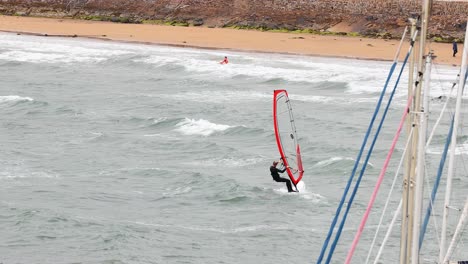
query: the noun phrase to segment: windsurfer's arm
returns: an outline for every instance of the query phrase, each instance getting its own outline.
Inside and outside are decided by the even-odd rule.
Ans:
[[[286,168],[285,168],[282,170],[276,169],[279,171],[277,172],[284,173],[286,170]]]
[[[298,172],[298,169],[294,169],[289,166],[286,167],[288,168],[294,173]]]

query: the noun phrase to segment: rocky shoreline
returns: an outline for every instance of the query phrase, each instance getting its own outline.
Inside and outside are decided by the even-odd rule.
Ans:
[[[59,18],[70,18],[101,21],[108,21],[120,23],[137,23],[160,24],[184,26],[222,27],[268,31],[344,35],[355,35],[390,39],[399,37],[407,23],[408,17],[417,16],[420,9],[420,1],[412,0],[397,1],[391,0],[319,0],[313,1],[299,0],[295,1],[279,0],[137,0],[130,1],[125,0],[0,0],[0,14],[7,15]],[[454,2],[434,2],[432,11],[430,33],[429,37],[436,42],[462,41],[462,36],[467,25],[465,18],[468,13],[468,3]]]

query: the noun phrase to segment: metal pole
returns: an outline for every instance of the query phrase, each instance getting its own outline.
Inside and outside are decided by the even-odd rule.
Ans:
[[[415,191],[414,218],[413,232],[412,237],[413,237],[411,255],[412,256],[411,261],[412,264],[419,264],[419,242],[421,226],[423,198],[425,167],[426,137],[427,125],[429,109],[430,91],[430,81],[432,57],[432,53],[429,53],[426,58],[426,63],[424,76],[423,103],[423,107],[420,113],[420,132],[418,144],[417,175],[416,174]]]
[[[414,103],[414,130],[412,146],[412,152],[410,174],[408,200],[408,204],[406,213],[408,214],[408,226],[407,235],[405,264],[409,264],[413,257],[411,254],[413,245],[415,242],[413,240],[413,229],[415,226],[414,218],[415,192],[414,187],[417,183],[415,178],[417,162],[418,144],[419,140],[420,120],[418,113],[422,113],[421,100],[421,92],[423,80],[424,57],[426,46],[427,30],[428,28],[429,16],[432,4],[432,0],[425,0],[422,7],[421,24],[421,34],[419,48],[419,56],[417,68],[418,76],[419,81],[415,82]],[[413,256],[417,259],[418,259],[418,256]]]
[[[403,183],[403,190],[402,205],[403,207],[401,216],[402,222],[401,226],[400,247],[400,264],[405,264],[406,254],[407,235],[408,227],[408,197],[410,190],[410,181],[411,167],[412,147],[410,144],[406,153],[405,164],[405,173]],[[408,101],[413,96],[414,74],[415,61],[415,57],[416,51],[411,54],[409,65],[408,97]],[[406,128],[408,137],[412,137],[410,133],[413,121],[412,115],[408,115],[406,122]],[[410,36],[413,37],[416,30],[418,19],[410,18],[411,27]],[[414,112],[414,105],[410,108],[410,112]]]

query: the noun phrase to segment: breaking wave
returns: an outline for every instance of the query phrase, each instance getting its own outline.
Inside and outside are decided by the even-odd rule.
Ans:
[[[218,124],[212,123],[206,120],[202,119],[197,120],[193,119],[185,118],[184,120],[176,125],[178,127],[174,130],[185,135],[197,135],[208,136],[212,134],[218,132],[222,132],[232,127],[228,125]]]

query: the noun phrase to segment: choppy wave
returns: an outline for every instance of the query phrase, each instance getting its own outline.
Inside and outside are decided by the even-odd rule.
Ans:
[[[59,62],[63,63],[82,62],[100,62],[106,60],[106,58],[99,57],[83,56],[71,56],[68,54],[56,54],[40,52],[18,51],[9,51],[11,52],[0,53],[0,60],[15,61],[21,62],[38,63],[55,63]]]
[[[313,166],[322,167],[327,167],[335,164],[346,163],[350,163],[354,164],[355,160],[354,158],[346,157],[332,157],[326,160],[320,161],[316,164]],[[374,166],[372,163],[368,163],[368,165],[372,167]],[[359,163],[362,163],[362,159],[361,162]]]
[[[314,96],[296,95],[290,95],[291,100],[294,100],[308,102],[324,103],[328,103],[336,100],[335,99],[335,98],[327,96]]]
[[[22,113],[28,115],[33,115],[45,110],[43,107],[48,105],[48,102],[38,101],[30,97],[26,97],[15,95],[10,95],[8,96],[0,96],[0,108],[2,108],[6,111],[13,113]]]
[[[250,102],[267,102],[271,101],[272,93],[253,91],[222,91],[202,90],[204,91],[190,92],[186,92],[171,94],[146,94],[142,96],[163,98],[171,100],[188,101],[208,103],[219,104],[224,104],[227,102],[237,102],[241,103]],[[291,93],[290,97],[292,101],[313,102],[313,103],[330,104],[342,103],[346,104],[365,103],[374,103],[378,100],[376,97],[372,98],[372,97],[351,98],[340,96],[305,95],[303,94]]]
[[[144,63],[167,68],[168,70],[185,68],[187,73],[196,73],[195,78],[208,79],[217,78],[221,79],[234,78],[241,76],[269,81],[319,83],[323,81],[345,83],[349,85],[348,93],[378,93],[383,86],[389,68],[390,62],[372,62],[374,67],[368,67],[369,62],[358,60],[347,60],[347,64],[339,63],[344,59],[283,55],[277,54],[253,56],[249,53],[237,52],[230,52],[231,63],[227,65],[219,65],[218,61],[227,52],[191,49],[184,49],[160,46],[134,45],[95,41],[82,41],[75,39],[54,38],[52,43],[49,38],[30,36],[18,36],[11,34],[1,34],[0,39],[8,50],[0,54],[0,59],[11,61],[19,61],[40,63],[61,62],[73,63],[92,62],[101,62],[107,60],[112,60],[116,57],[139,55],[135,58],[129,57],[121,62],[131,61],[138,64]],[[449,84],[453,78],[450,71],[443,67],[439,67],[433,74],[441,82]],[[399,95],[407,92],[403,91]]]
[[[37,178],[58,178],[58,176],[47,172],[41,171],[31,171],[19,168],[12,168],[2,171],[0,171],[0,179],[18,179]]]
[[[306,200],[310,200],[314,203],[321,203],[326,202],[326,201],[325,197],[317,193],[314,193],[309,190],[306,186],[306,184],[302,181],[300,181],[297,185],[297,190],[300,192],[290,193],[289,193],[286,187],[282,186],[281,188],[275,189],[273,190],[277,193],[282,194],[280,195],[298,196],[298,197]]]
[[[29,102],[34,100],[33,98],[27,97],[23,97],[16,95],[12,95],[8,96],[0,96],[0,103],[9,102]]]
[[[185,118],[184,120],[176,125],[178,127],[174,130],[185,135],[197,135],[208,136],[214,133],[224,131],[232,127],[232,126],[221,124],[212,123],[207,120],[201,119],[196,120],[194,119]]]
[[[118,49],[123,45],[93,41],[86,42],[82,41],[62,38],[53,38],[53,42],[48,38],[37,36],[18,36],[10,34],[2,34],[0,37],[2,44],[8,51],[0,53],[0,60],[35,63],[81,63],[88,62],[93,63],[105,61],[114,57],[133,53],[129,48]]]
[[[268,134],[272,133],[272,130],[270,129],[267,130],[263,128],[255,128],[249,127],[242,125],[243,126],[238,126],[232,127],[225,132],[226,135],[238,135],[236,136],[242,135],[253,136],[260,135],[266,132],[270,133]]]
[[[174,57],[170,57],[162,55],[151,55],[147,57],[134,59],[133,61],[137,63],[143,63],[152,64],[157,67],[173,65],[177,63],[181,65],[176,65],[181,68],[182,68],[182,60],[178,58]]]
[[[281,230],[291,231],[292,230],[314,232],[314,230],[303,228],[299,227],[301,226],[282,224],[284,225],[251,225],[239,227],[231,228],[221,228],[201,226],[179,225],[162,224],[154,223],[149,223],[138,221],[136,222],[131,222],[129,223],[140,225],[148,226],[161,227],[171,229],[183,229],[193,231],[201,231],[218,233],[227,234],[246,233],[262,231],[266,230],[270,231]]]
[[[468,153],[468,143],[463,143],[461,144],[457,144],[456,148],[455,149],[455,155],[467,155]],[[437,155],[441,155],[443,152],[444,147],[442,146],[438,147],[430,147],[427,151],[428,154]],[[450,150],[447,152],[450,153]]]
[[[226,168],[226,167],[230,168],[248,166],[252,165],[257,164],[264,161],[266,159],[262,157],[243,158],[229,157],[220,157],[218,158],[207,159],[202,162],[203,163],[197,162],[190,162],[187,164],[198,165],[196,166],[207,167],[221,167]]]
[[[295,246],[296,253],[321,248],[315,238],[323,235],[324,230],[314,230],[314,225],[328,222],[333,214],[334,206],[351,170],[363,131],[362,124],[367,122],[385,80],[389,63],[312,57],[187,49],[83,40],[10,35],[6,38],[0,34],[1,54],[32,56],[27,60],[39,63],[0,61],[4,76],[0,106],[4,114],[0,156],[0,191],[3,204],[11,204],[16,208],[0,207],[0,214],[5,216],[5,236],[0,242],[17,250],[7,252],[5,262],[16,262],[20,254],[25,263],[54,262],[50,254],[44,254],[44,239],[60,238],[57,233],[72,239],[57,245],[56,257],[75,262],[100,262],[102,249],[121,251],[117,261],[131,262],[134,253],[163,263],[154,247],[174,255],[184,255],[192,242],[186,239],[188,232],[197,239],[194,254],[201,248],[208,250],[204,254],[217,257],[218,252],[243,253],[243,260],[275,264],[286,262],[270,254],[249,254],[248,248],[258,247],[259,238],[265,247],[258,249],[268,253],[268,241],[273,237]],[[302,149],[305,174],[302,182],[298,184],[299,193],[287,193],[285,184],[272,181],[267,168],[278,155],[271,115],[272,91],[277,87],[287,89],[293,102],[294,115]],[[89,258],[67,254],[69,247],[88,245],[85,250]],[[294,255],[286,259],[292,263],[307,263],[307,256]],[[40,216],[31,218],[21,213],[21,207],[41,212]],[[374,162],[380,162],[386,153],[377,146]],[[229,245],[218,245],[219,236],[225,234],[231,239]],[[441,151],[444,137],[434,139],[434,151]],[[224,55],[230,56],[231,64],[222,66],[216,62]],[[365,207],[364,198],[357,196],[355,206],[359,210]],[[388,115],[388,128],[394,127],[400,119]],[[403,101],[405,86],[397,95],[398,102]],[[364,180],[361,187],[368,188],[374,181]],[[393,134],[382,133],[382,139],[385,143]],[[33,249],[42,260],[27,254]],[[442,83],[450,73],[441,71]],[[18,238],[18,230],[29,235]],[[464,202],[464,194],[454,199]],[[78,216],[84,216],[91,221],[80,220]],[[221,261],[235,263],[220,256]]]
[[[143,96],[155,97],[173,100],[202,102],[221,104],[228,102],[264,101],[266,102],[272,99],[272,94],[268,93],[264,93],[255,91],[232,91],[202,90],[204,91],[190,92],[184,92],[172,94],[147,94]]]

